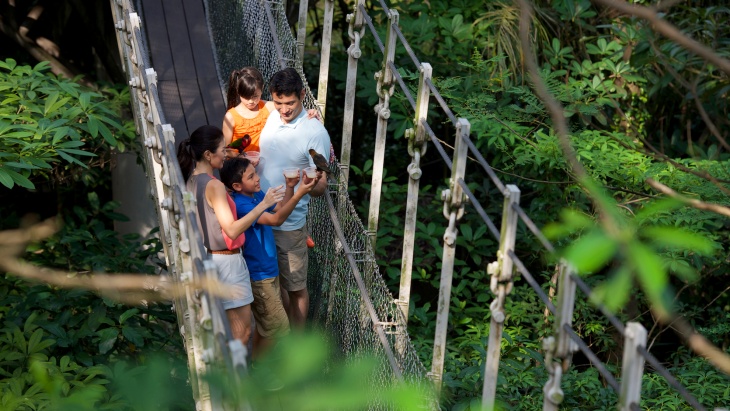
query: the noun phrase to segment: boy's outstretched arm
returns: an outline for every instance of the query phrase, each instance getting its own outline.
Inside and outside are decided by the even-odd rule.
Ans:
[[[305,195],[311,192],[317,183],[317,179],[311,179],[302,173],[302,181],[298,188],[287,201],[288,193],[293,190],[289,186],[289,181],[294,179],[287,179],[287,194],[275,209],[274,213],[264,213],[259,217],[258,222],[260,224],[275,226],[281,226],[286,220],[292,212],[301,198]]]

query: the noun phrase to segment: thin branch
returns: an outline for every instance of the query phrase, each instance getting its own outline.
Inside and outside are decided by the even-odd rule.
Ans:
[[[6,23],[0,17],[0,31],[23,48],[34,58],[39,62],[46,61],[50,62],[50,70],[55,74],[71,80],[78,76],[80,72],[63,63],[58,59],[33,42],[26,41],[17,31],[13,30],[12,26]],[[77,81],[88,88],[95,89],[99,88],[93,83],[83,77]]]
[[[672,328],[687,344],[694,352],[706,359],[719,370],[730,376],[730,356],[721,350],[696,331],[683,317],[676,316],[671,318]]]
[[[645,152],[656,159],[659,159],[667,162],[676,168],[711,182],[726,195],[730,195],[730,189],[724,187],[721,183],[729,184],[730,181],[716,178],[706,171],[699,171],[693,170],[683,165],[660,152],[644,139],[639,137],[639,139],[644,145],[650,149],[650,151]]]
[[[691,92],[696,107],[709,130],[726,150],[730,151],[730,144],[724,139],[704,108],[699,98],[697,91],[697,84],[700,78],[699,72],[694,82],[690,83],[681,76],[666,60],[663,55],[656,46],[653,41],[649,41],[655,53],[663,62],[670,75],[687,89]]]
[[[522,180],[545,184],[574,184],[574,181],[552,181],[532,179],[505,171],[494,167],[490,165],[492,169],[500,173],[514,177]],[[449,148],[453,150],[454,146],[439,138],[438,141],[444,146]],[[467,159],[473,161],[474,163],[478,163],[478,160],[468,155],[467,154]],[[433,163],[439,162],[442,160],[438,160]]]
[[[26,249],[27,243],[41,240],[55,233],[58,229],[57,220],[52,218],[26,228],[0,231],[0,270],[30,281],[37,281],[64,288],[79,288],[97,292],[105,296],[130,304],[138,304],[143,300],[152,301],[169,300],[186,294],[187,286],[204,289],[214,295],[225,298],[230,297],[231,289],[214,279],[193,279],[183,284],[165,277],[130,273],[97,273],[85,274],[69,272],[36,266],[18,258]]]
[[[730,286],[728,286],[721,292],[712,300],[701,309],[704,311],[706,309],[729,290],[730,290]]]
[[[649,178],[644,181],[658,191],[678,200],[683,203],[692,207],[702,210],[711,211],[726,216],[730,217],[730,208],[721,205],[709,203],[694,199],[690,199],[679,194],[667,186],[652,179],[653,178]]]
[[[654,30],[683,47],[689,51],[703,58],[717,67],[721,70],[730,75],[730,61],[720,56],[708,47],[685,35],[673,25],[660,17],[655,8],[653,8],[627,3],[621,0],[593,0],[623,13],[644,19],[651,23]]]

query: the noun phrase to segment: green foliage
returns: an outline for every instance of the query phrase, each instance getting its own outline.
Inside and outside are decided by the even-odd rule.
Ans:
[[[390,389],[376,391],[369,380],[377,377],[379,368],[388,366],[372,353],[362,353],[356,357],[338,361],[325,336],[317,333],[305,334],[294,333],[280,340],[276,346],[249,369],[249,375],[238,380],[223,372],[223,366],[205,378],[226,394],[234,394],[231,400],[237,403],[246,402],[254,409],[337,410],[359,410],[376,406],[387,406],[391,409],[406,410],[416,410],[425,409],[429,387],[420,387],[408,383],[396,384]]]
[[[5,187],[12,188],[16,185],[31,189],[35,188],[34,180],[45,180],[51,177],[61,180],[74,174],[81,174],[80,170],[71,173],[71,167],[90,168],[108,160],[98,155],[108,152],[110,148],[122,151],[132,142],[133,134],[121,124],[116,113],[109,108],[104,95],[84,89],[76,83],[56,77],[49,73],[50,64],[44,61],[34,67],[17,65],[13,59],[0,61],[0,139],[0,181]]]
[[[655,319],[645,315],[650,308],[672,307],[685,315],[718,344],[726,348],[730,342],[719,323],[727,322],[722,288],[716,285],[727,272],[723,257],[727,252],[727,221],[716,214],[657,199],[645,181],[649,176],[694,199],[726,205],[728,196],[701,175],[709,174],[724,182],[729,181],[727,155],[709,137],[694,109],[694,95],[680,88],[666,68],[668,61],[677,72],[696,73],[702,104],[716,123],[726,123],[727,80],[675,44],[648,34],[649,27],[634,19],[615,19],[609,26],[589,1],[552,2],[537,14],[551,34],[535,44],[541,74],[552,94],[564,105],[574,151],[603,196],[593,201],[575,178],[552,128],[550,116],[518,70],[507,70],[518,58],[497,44],[507,37],[492,36],[482,43],[481,34],[500,29],[495,16],[507,16],[509,5],[492,3],[478,12],[469,6],[402,2],[400,26],[422,61],[434,62],[435,82],[456,116],[470,119],[472,140],[504,182],[518,185],[523,193],[521,205],[540,228],[546,226],[556,244],[582,271],[592,273],[586,279],[596,292],[594,301],[577,301],[575,329],[613,370],[619,365],[618,339],[606,319],[592,308],[598,300],[609,305],[621,318],[642,321],[649,329]],[[496,241],[469,205],[459,225],[446,356],[443,406],[449,409],[478,409],[489,318],[488,304],[493,300],[484,266],[496,257]],[[551,331],[533,291],[518,285],[509,297],[503,347],[498,394],[504,409],[538,409],[541,405],[545,371],[539,364],[540,348],[536,343]],[[416,239],[409,324],[411,337],[425,364],[430,364],[444,226],[439,195],[449,170],[433,171],[431,149],[420,163],[430,165],[421,182]],[[400,131],[413,115],[406,111],[388,125],[396,138],[388,147],[376,250],[379,264],[393,292],[397,293],[400,274],[405,186],[405,148],[399,146]],[[601,381],[595,369],[580,364],[567,373],[565,409],[615,408],[616,396]],[[362,216],[367,216],[371,146],[362,143],[353,158],[364,157],[352,170],[351,189]],[[494,222],[501,213],[501,193],[479,178],[482,167],[467,163],[468,185]],[[531,272],[541,272],[554,258],[546,255],[523,226],[519,226],[517,253]],[[472,41],[441,41],[450,47],[437,46],[458,13],[465,22],[475,19]],[[727,42],[726,27],[716,27],[717,15],[706,21],[691,17],[699,36],[713,35],[718,43]],[[428,112],[437,136],[451,145],[453,129],[439,124],[444,115]],[[602,202],[616,223],[616,231],[600,225],[594,201]],[[358,80],[358,95],[375,104],[372,79]],[[682,136],[687,120],[692,123],[692,145]],[[706,15],[708,11],[690,7],[680,10],[690,16]],[[377,52],[375,61],[360,59],[363,70],[379,65]],[[714,391],[705,403],[720,404],[722,396]],[[692,290],[672,303],[674,289]],[[397,92],[390,101],[393,112],[401,109]],[[698,308],[714,298],[710,316]],[[648,396],[661,395],[655,385],[645,389]],[[664,339],[659,325],[650,338]],[[541,273],[547,290],[551,273]]]
[[[4,101],[0,123],[0,170],[14,179],[2,181],[16,201],[0,206],[2,228],[16,226],[31,218],[20,215],[38,206],[60,211],[61,230],[54,235],[29,245],[22,257],[30,264],[66,271],[75,276],[85,276],[92,272],[123,272],[147,275],[156,273],[161,244],[154,238],[140,239],[138,235],[121,236],[113,231],[113,222],[128,219],[114,211],[119,204],[110,200],[110,160],[112,152],[125,150],[134,144],[133,122],[120,119],[130,99],[126,86],[109,87],[102,94],[85,90],[76,84],[50,75],[47,62],[34,67],[18,66],[11,60],[0,63],[0,92]],[[169,305],[150,302],[133,308],[84,290],[67,290],[23,281],[8,273],[2,273],[0,281],[0,409],[29,410],[139,409],[134,402],[140,398],[121,389],[131,376],[176,400],[148,396],[145,400],[157,410],[156,403],[175,404],[176,409],[193,409],[191,391],[186,382],[187,366],[169,359],[186,358],[177,329],[176,318]],[[162,366],[152,358],[160,355],[169,357]],[[139,377],[149,371],[155,380]],[[178,387],[176,392],[167,387]]]

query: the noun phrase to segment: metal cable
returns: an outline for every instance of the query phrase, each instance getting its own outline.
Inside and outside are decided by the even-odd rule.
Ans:
[[[538,239],[542,244],[549,252],[553,253],[556,251],[552,245],[537,227],[532,220],[519,205],[518,203],[512,203],[512,208],[518,215],[522,220],[528,228]]]
[[[498,177],[494,171],[473,143],[470,138],[467,137],[463,139],[467,145],[472,153],[477,159],[479,163],[483,168],[500,192],[505,193],[505,186]]]
[[[577,345],[581,351],[590,361],[597,370],[604,378],[609,386],[617,393],[620,391],[620,387],[614,376],[607,370],[605,366],[579,336],[574,331],[568,324],[564,324],[563,329],[568,335]]]
[[[376,43],[379,48],[381,53],[385,52],[384,51],[384,46],[375,28],[369,15],[365,9],[364,6],[360,6],[360,11],[362,14],[366,23],[367,24]]]
[[[341,243],[342,248],[352,270],[353,275],[361,293],[361,297],[365,305],[373,325],[383,346],[384,351],[392,368],[393,373],[400,382],[404,379],[396,360],[389,342],[385,335],[381,322],[369,297],[368,292],[349,246],[340,226],[333,202],[329,194],[325,196],[336,235]]]
[[[384,0],[379,0],[379,2],[383,10],[386,14],[386,15],[389,14],[390,10],[389,9],[385,3]]]
[[[432,94],[436,99],[440,105],[442,109],[452,123],[452,124],[457,125],[457,119],[443,98],[438,90],[432,82],[431,79],[426,79],[425,82],[428,86]]]
[[[554,316],[558,310],[556,308],[534,278],[514,252],[513,250],[508,250],[507,254],[511,259],[518,270],[525,278],[529,284]]]
[[[421,64],[404,35],[400,29],[396,24],[393,28],[396,34],[400,40],[406,51],[409,56],[416,67],[420,68]]]
[[[280,68],[283,69],[287,67],[283,53],[283,51],[278,38],[276,25],[274,19],[269,2],[264,2],[264,6],[268,23],[271,31],[271,35],[273,40],[274,47],[280,62]]]
[[[623,336],[625,335],[625,326],[620,320],[607,310],[605,306],[601,304],[598,304],[597,307],[607,318],[612,325],[616,328],[619,333]],[[571,277],[576,284],[583,292],[589,299],[592,294],[592,291],[588,285],[584,282],[582,278],[575,274],[571,274]]]
[[[491,220],[482,207],[478,200],[468,187],[466,183],[462,178],[457,181],[462,188],[476,210],[478,214],[482,217],[483,221],[486,223],[494,238],[498,241],[500,240],[500,232]]]
[[[412,109],[415,111],[416,107],[416,104],[409,90],[405,84],[403,79],[394,63],[389,61],[388,66],[393,74],[405,95],[410,104]]]
[[[452,168],[452,162],[450,158],[444,149],[440,141],[435,135],[433,131],[428,124],[423,118],[421,124],[424,128],[431,139],[434,145],[449,169],[450,171]]]
[[[690,405],[696,410],[702,411],[706,411],[706,408],[700,404],[698,400],[690,393],[687,390],[665,367],[661,365],[657,359],[643,346],[638,346],[637,350],[642,357],[653,367],[655,371],[665,378],[668,384],[680,394],[685,400]]]

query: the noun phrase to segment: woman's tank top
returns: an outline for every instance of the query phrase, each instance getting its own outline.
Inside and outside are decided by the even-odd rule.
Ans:
[[[222,229],[213,209],[206,200],[205,191],[207,184],[215,178],[208,174],[198,174],[196,175],[191,175],[186,185],[188,190],[195,195],[197,206],[197,212],[199,228],[203,235],[205,247],[209,250],[218,251],[228,249],[222,234]]]
[[[248,134],[251,139],[250,144],[243,151],[259,151],[259,137],[269,115],[269,110],[265,107],[266,102],[262,100],[258,105],[259,108],[258,113],[255,118],[244,118],[236,111],[235,107],[228,110],[229,113],[233,116],[234,122],[232,137],[232,142],[242,138],[244,135]]]

